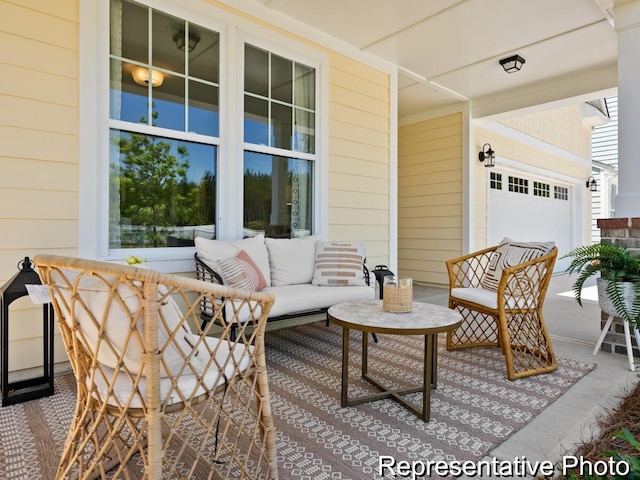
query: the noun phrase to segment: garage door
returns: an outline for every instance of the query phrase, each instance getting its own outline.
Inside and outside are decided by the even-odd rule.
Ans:
[[[573,203],[571,186],[543,177],[538,177],[528,173],[515,170],[501,170],[494,166],[489,175],[488,224],[488,245],[496,245],[502,238],[507,237],[520,241],[555,241],[561,256],[572,248],[572,221]],[[568,265],[568,260],[557,260],[555,270],[557,272],[564,271]]]

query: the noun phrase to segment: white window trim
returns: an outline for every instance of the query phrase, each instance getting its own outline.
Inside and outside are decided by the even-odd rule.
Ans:
[[[217,213],[218,239],[240,238],[242,233],[242,213],[238,210],[243,202],[243,172],[241,159],[243,154],[242,134],[243,62],[245,41],[316,68],[316,95],[317,99],[316,132],[316,164],[314,172],[314,195],[313,232],[326,238],[328,234],[328,142],[329,88],[328,57],[325,53],[242,18],[198,0],[190,0],[189,5],[171,0],[135,0],[140,3],[220,32],[220,90],[220,118],[236,119],[234,123],[221,121],[218,153],[217,176],[226,179],[218,184]],[[80,41],[79,62],[79,214],[78,221],[78,256],[109,261],[120,261],[130,254],[144,256],[155,270],[167,272],[193,272],[193,248],[128,249],[117,254],[108,250],[108,193],[107,188],[109,148],[109,105],[109,0],[79,0],[79,37]]]

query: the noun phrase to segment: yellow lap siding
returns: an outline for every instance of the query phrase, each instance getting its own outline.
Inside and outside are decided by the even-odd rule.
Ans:
[[[462,240],[462,114],[454,114],[400,127],[398,141],[398,266],[400,275],[412,276],[416,281],[432,284],[447,284],[447,278],[444,260],[460,255]]]

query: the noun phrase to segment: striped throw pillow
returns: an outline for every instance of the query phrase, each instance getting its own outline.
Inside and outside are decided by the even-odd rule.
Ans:
[[[366,248],[365,244],[348,243],[326,242],[317,241],[314,273],[312,284],[318,286],[361,286],[366,285],[364,277],[363,269],[366,252]]]
[[[551,241],[547,242],[517,242],[505,237],[500,243],[498,247],[492,254],[490,258],[489,264],[481,280],[481,284],[485,289],[497,291],[500,280],[504,269],[535,259],[547,254],[553,249],[555,242]]]
[[[221,260],[217,260],[225,285],[250,291],[259,291],[267,286],[266,281],[260,270],[248,254],[242,249],[237,256]]]

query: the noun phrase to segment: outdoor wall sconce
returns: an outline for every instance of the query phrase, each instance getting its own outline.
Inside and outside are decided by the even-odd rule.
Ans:
[[[518,71],[523,67],[521,66],[525,63],[525,59],[518,55],[513,55],[515,56],[508,57],[500,60],[499,62],[503,68],[507,73],[513,73]]]
[[[42,357],[43,363],[41,375],[25,379],[18,379],[11,381],[9,377],[9,326],[10,322],[9,313],[9,305],[20,298],[29,295],[27,286],[36,285],[42,285],[37,272],[33,268],[33,264],[27,256],[18,265],[19,272],[14,275],[7,283],[0,288],[0,345],[2,350],[0,358],[0,387],[2,391],[2,407],[30,400],[52,395],[54,391],[54,313],[52,303],[45,303],[42,307]]]
[[[495,153],[492,149],[490,143],[485,143],[482,148],[482,151],[479,152],[479,161],[484,163],[484,166],[488,168],[495,166]]]
[[[598,186],[596,181],[594,177],[592,176],[590,176],[588,180],[586,182],[586,186],[591,192],[595,192],[599,191],[597,189]]]
[[[140,85],[147,86],[150,82],[152,87],[157,87],[161,86],[164,80],[164,75],[162,72],[144,67],[134,67],[132,70],[132,77],[135,82]],[[151,74],[151,79],[148,78]]]
[[[188,35],[188,42],[185,42],[185,35],[186,37],[185,31],[181,30],[174,35],[173,40],[179,50],[184,50],[186,45],[189,52],[193,51],[196,47],[200,40],[200,38],[197,34],[190,32]]]

